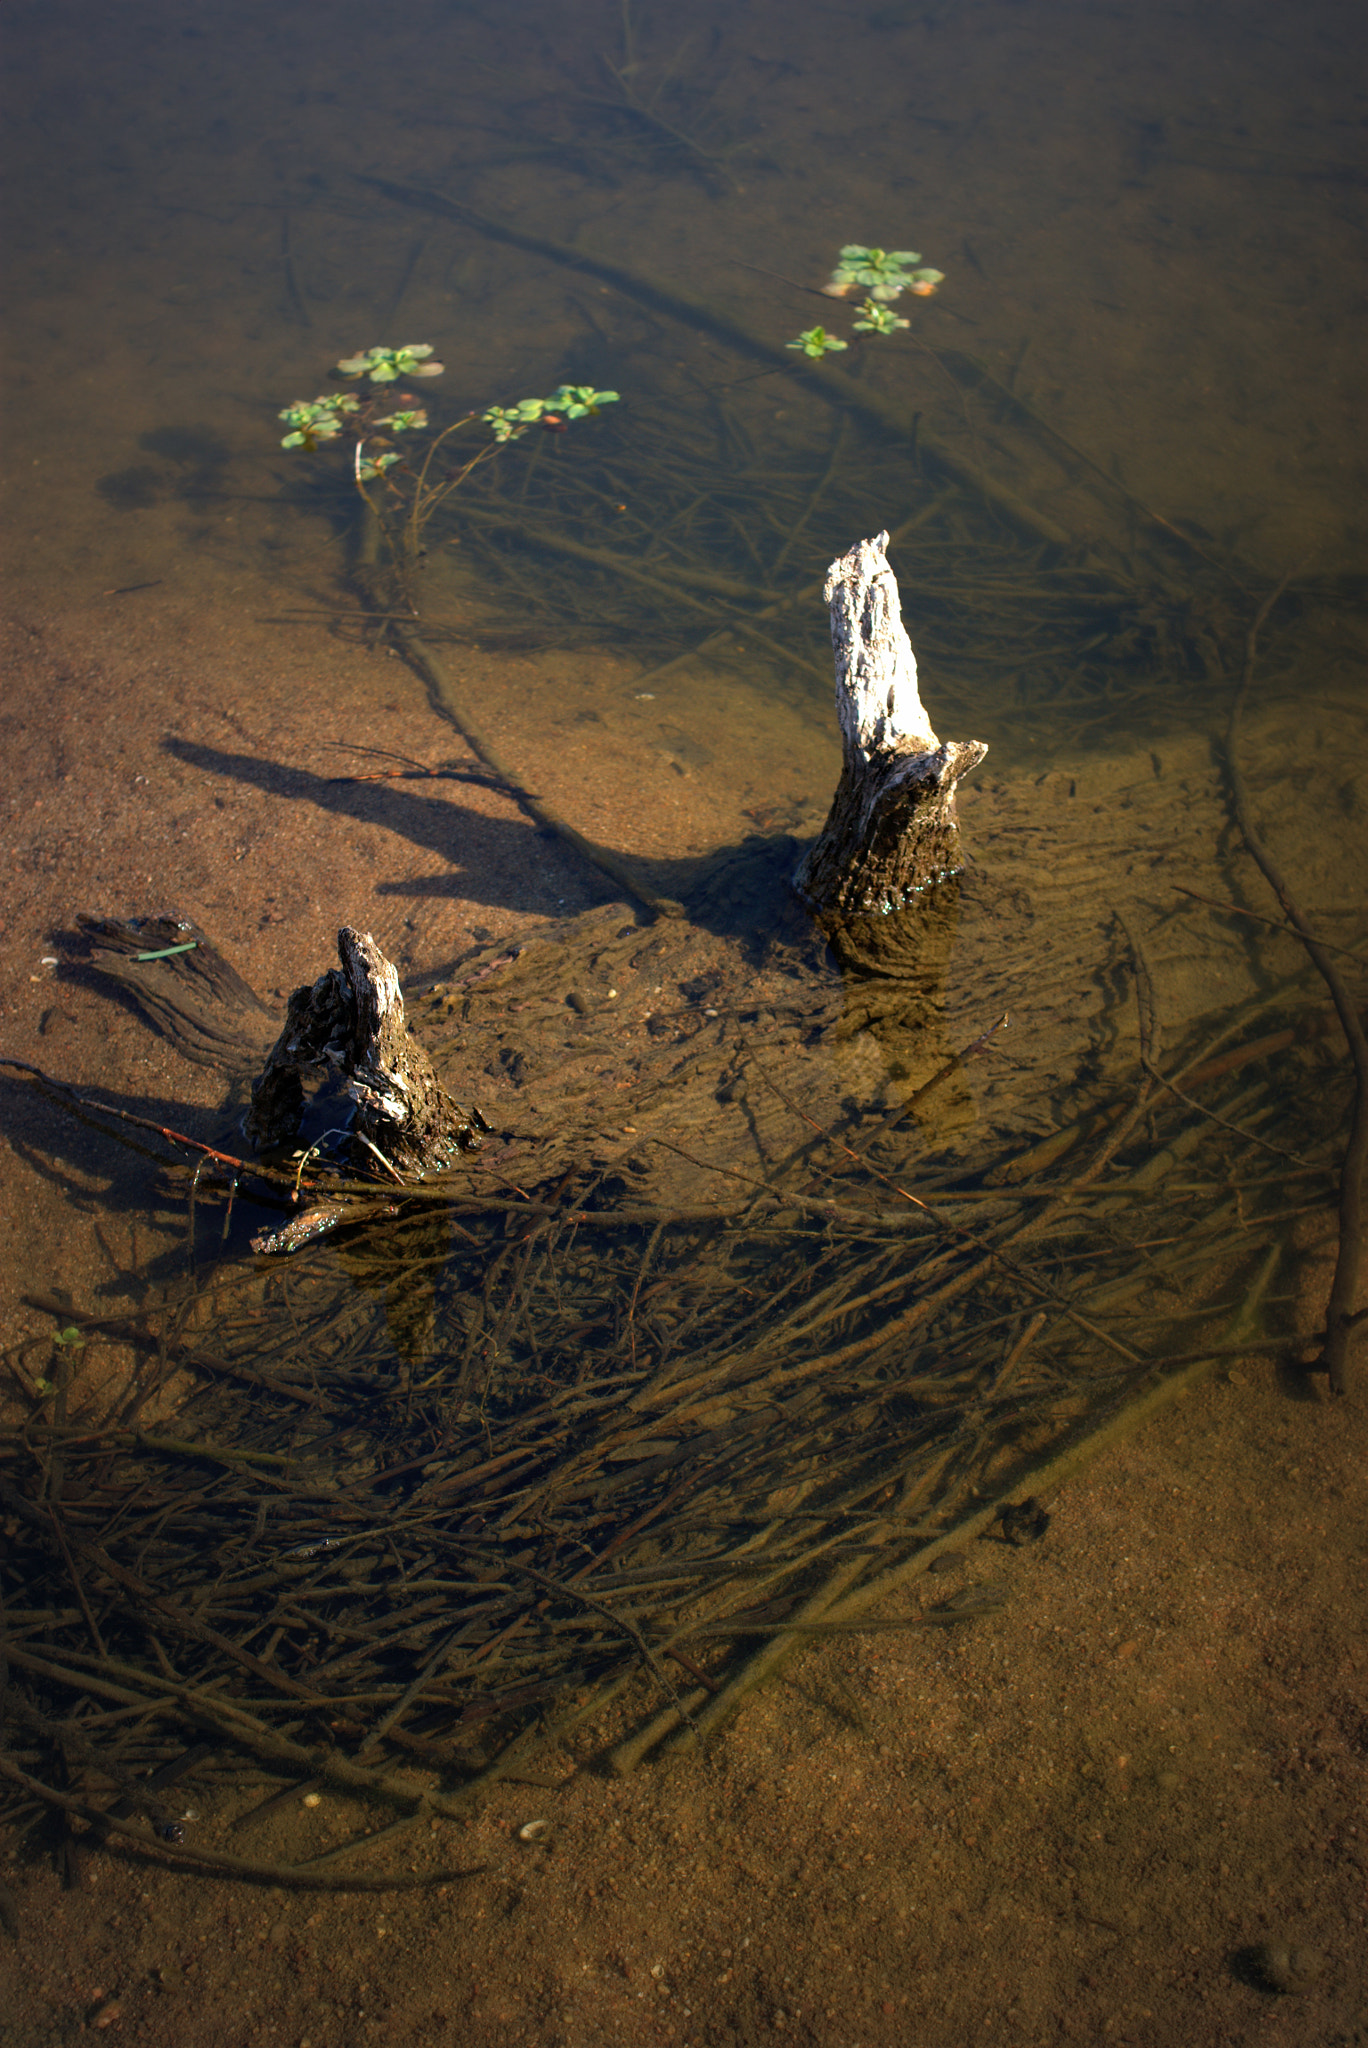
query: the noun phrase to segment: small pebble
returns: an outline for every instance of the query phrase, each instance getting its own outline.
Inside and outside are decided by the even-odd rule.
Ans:
[[[929,1573],[942,1574],[962,1569],[967,1561],[967,1552],[951,1550],[943,1552],[933,1559],[928,1567]]]
[[[1307,1991],[1321,1975],[1324,1967],[1323,1960],[1317,1951],[1300,1945],[1291,1945],[1275,1941],[1260,1944],[1254,1952],[1254,1959],[1264,1982],[1272,1989],[1285,1995]]]

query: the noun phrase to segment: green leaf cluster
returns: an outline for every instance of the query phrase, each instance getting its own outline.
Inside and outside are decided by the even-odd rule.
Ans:
[[[415,431],[425,429],[429,423],[426,411],[419,409],[410,409],[379,417],[372,422],[373,428],[388,428],[395,432]]]
[[[311,451],[321,444],[335,440],[340,436],[346,415],[359,409],[360,401],[349,394],[328,394],[311,401],[297,401],[281,410],[278,416],[292,430],[282,439],[281,446],[287,448],[302,447]]]
[[[786,344],[788,348],[801,350],[808,358],[821,360],[827,353],[845,351],[849,345],[845,340],[829,334],[822,326],[814,326]]]
[[[853,323],[854,331],[887,335],[901,329],[907,329],[911,323],[905,318],[897,317],[887,304],[877,304],[871,296],[859,309],[859,315]]]
[[[597,415],[602,406],[619,401],[619,393],[612,391],[598,391],[591,387],[562,385],[546,399],[528,398],[509,408],[492,406],[481,415],[482,419],[491,429],[497,442],[506,442],[520,437],[529,426],[539,422],[568,420]]]
[[[443,373],[444,364],[427,360],[433,356],[432,345],[405,345],[398,348],[374,347],[338,362],[336,367],[341,374],[349,378],[367,378],[373,384],[384,384],[411,377],[433,377]]]
[[[606,405],[618,402],[618,392],[562,383],[549,397],[524,399],[513,407],[490,407],[482,416],[470,411],[429,436],[409,461],[403,448],[394,445],[399,437],[427,432],[430,418],[411,391],[391,389],[403,378],[436,376],[443,371],[429,344],[411,344],[400,348],[374,347],[338,361],[336,371],[351,380],[366,380],[371,388],[359,394],[333,392],[309,401],[297,400],[278,414],[288,429],[281,446],[312,452],[347,437],[355,484],[378,520],[401,564],[418,558],[424,524],[482,461],[494,457],[498,443],[518,438],[537,422],[563,433],[571,421],[595,415]],[[453,469],[443,457],[453,439],[481,416],[494,436]],[[403,507],[401,528],[392,523],[396,507]],[[373,499],[367,487],[378,482],[384,490]]]
[[[619,401],[619,393],[612,391],[597,391],[591,387],[562,385],[546,403],[549,413],[571,419],[597,414],[603,405]]]
[[[891,305],[905,290],[922,297],[932,294],[943,280],[944,273],[922,265],[919,252],[849,244],[841,246],[839,261],[823,291],[829,297],[841,299],[859,288],[866,293],[853,322],[853,332],[886,336],[909,327],[909,321],[892,313]],[[849,344],[818,326],[805,331],[785,345],[817,360],[832,352],[845,350]]]
[[[839,293],[857,286],[867,291],[872,301],[889,304],[908,288],[918,295],[929,295],[943,281],[944,273],[922,266],[919,252],[903,250],[886,251],[881,248],[850,244],[842,246],[838,264],[831,277],[831,289]]]

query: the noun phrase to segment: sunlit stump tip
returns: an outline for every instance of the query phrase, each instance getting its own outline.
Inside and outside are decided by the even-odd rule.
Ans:
[[[915,657],[902,622],[898,585],[886,558],[887,532],[857,545],[831,566],[824,592],[829,607],[844,758],[840,780],[825,827],[796,870],[793,884],[839,949],[842,928],[902,911],[958,871],[961,863],[956,807],[957,782],[983,759],[988,747],[979,741],[939,741],[920,700]]]

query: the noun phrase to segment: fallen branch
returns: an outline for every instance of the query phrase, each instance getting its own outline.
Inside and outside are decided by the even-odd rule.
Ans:
[[[452,1882],[481,1874],[486,1866],[445,1869],[416,1874],[334,1876],[305,1866],[255,1862],[221,1852],[184,1846],[159,1838],[144,1828],[75,1796],[60,1791],[24,1771],[0,1754],[0,1775],[44,1803],[88,1823],[92,1842],[107,1847],[106,1835],[116,1835],[155,1860],[159,1858],[176,1868],[219,1874],[261,1884],[317,1891],[377,1893]]]

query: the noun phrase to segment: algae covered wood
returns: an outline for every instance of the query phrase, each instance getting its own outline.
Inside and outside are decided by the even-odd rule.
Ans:
[[[841,777],[824,829],[795,872],[794,886],[816,914],[838,951],[859,964],[877,966],[896,956],[900,944],[882,942],[869,926],[926,899],[961,866],[955,800],[959,779],[980,763],[988,749],[981,741],[940,741],[921,702],[914,655],[902,619],[898,587],[886,555],[888,533],[857,544],[832,564],[825,589],[836,667],[836,697],[845,754]]]

